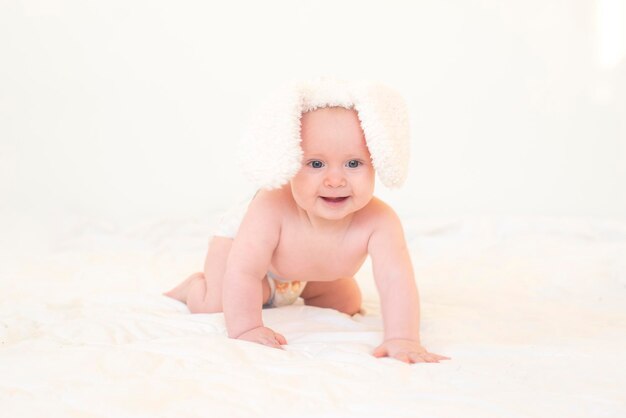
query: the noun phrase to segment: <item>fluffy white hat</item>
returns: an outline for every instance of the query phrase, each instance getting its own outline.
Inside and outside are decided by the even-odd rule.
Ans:
[[[340,107],[357,110],[374,168],[383,184],[390,188],[399,187],[406,180],[409,158],[409,140],[408,117],[405,103],[399,94],[388,87],[379,84],[360,81],[349,81],[326,78],[319,78],[313,80],[293,82],[282,87],[255,113],[241,143],[240,155],[243,169],[248,178],[259,188],[271,189],[280,187],[288,182],[300,170],[303,153],[300,144],[301,114],[322,107]]]

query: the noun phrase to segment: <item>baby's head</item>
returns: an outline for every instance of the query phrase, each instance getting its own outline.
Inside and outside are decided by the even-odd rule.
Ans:
[[[375,171],[384,185],[391,188],[399,187],[404,181],[408,170],[409,146],[408,117],[404,101],[394,90],[382,85],[364,82],[352,82],[326,78],[291,83],[278,90],[256,113],[242,141],[242,166],[249,178],[258,188],[273,189],[298,180],[297,176],[307,171],[306,151],[325,144],[329,150],[345,151],[344,147],[356,148],[357,144],[347,140],[360,138],[358,146],[361,153],[366,152],[371,178]],[[317,135],[322,128],[336,131],[334,135]]]

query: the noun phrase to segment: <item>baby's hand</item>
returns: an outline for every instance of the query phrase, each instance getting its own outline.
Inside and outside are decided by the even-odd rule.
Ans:
[[[417,363],[426,362],[437,363],[441,360],[446,360],[451,358],[429,352],[416,341],[405,339],[391,339],[385,341],[375,349],[373,355],[376,357],[383,357],[388,356],[410,364],[411,363]]]
[[[282,349],[281,345],[288,344],[284,336],[280,334],[275,332],[269,328],[262,326],[248,331],[237,337],[237,339],[249,341],[276,348]]]

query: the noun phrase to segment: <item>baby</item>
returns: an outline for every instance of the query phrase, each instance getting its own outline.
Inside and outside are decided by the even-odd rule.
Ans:
[[[373,355],[377,357],[389,356],[408,363],[437,362],[448,357],[428,352],[420,343],[420,303],[410,257],[399,218],[390,206],[373,196],[376,172],[386,185],[393,187],[405,180],[408,159],[408,136],[407,117],[403,102],[394,92],[382,86],[322,79],[290,85],[279,92],[252,125],[245,148],[249,157],[245,167],[257,182],[259,190],[242,212],[242,219],[227,220],[211,240],[203,272],[194,274],[165,295],[186,303],[192,313],[224,312],[229,337],[279,348],[287,342],[284,336],[263,325],[261,309],[291,304],[300,296],[306,305],[329,308],[351,315],[361,311],[361,294],[354,276],[369,254],[381,303],[384,326],[384,342],[375,349]]]

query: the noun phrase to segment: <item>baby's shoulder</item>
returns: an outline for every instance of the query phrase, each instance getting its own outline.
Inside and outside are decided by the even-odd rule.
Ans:
[[[374,196],[371,201],[362,209],[359,212],[358,217],[354,219],[357,220],[357,225],[366,225],[372,231],[382,228],[385,228],[398,223],[399,219],[394,209],[388,204],[382,200]]]
[[[374,220],[378,220],[383,221],[386,219],[397,218],[397,215],[394,209],[388,204],[379,198],[373,197],[371,200],[361,211],[364,217],[367,217],[370,221]]]
[[[273,215],[273,217],[279,216],[289,207],[292,200],[290,195],[286,193],[284,189],[275,189],[269,190],[261,189],[256,193],[249,206],[249,211],[258,212],[267,215]]]
[[[282,205],[283,201],[278,190],[259,190],[254,196],[248,205],[239,228],[238,237],[245,236],[252,234],[257,238],[264,236],[270,237],[272,239],[277,238],[277,231],[280,231],[284,215],[283,213],[284,209]]]

